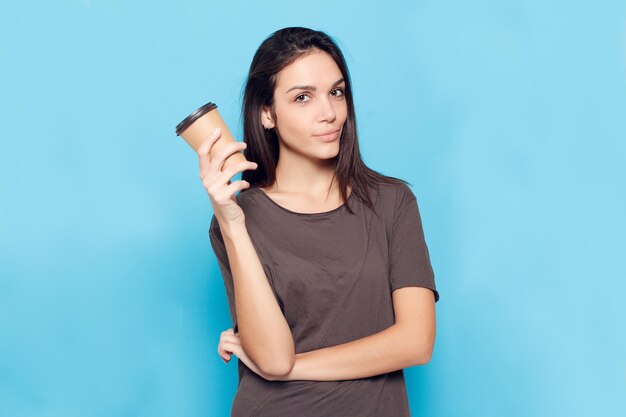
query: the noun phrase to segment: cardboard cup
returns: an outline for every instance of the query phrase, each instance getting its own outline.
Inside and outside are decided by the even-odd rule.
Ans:
[[[197,151],[202,142],[209,138],[217,127],[221,127],[221,136],[218,141],[213,144],[210,151],[210,158],[214,157],[216,151],[231,142],[235,142],[234,138],[218,112],[216,103],[209,102],[198,109],[187,117],[176,126],[176,135],[182,137],[194,151]],[[241,151],[237,151],[229,156],[225,161],[222,170],[228,166],[247,160]]]

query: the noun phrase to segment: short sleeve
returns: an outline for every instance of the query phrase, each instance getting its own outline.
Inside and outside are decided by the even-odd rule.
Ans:
[[[211,222],[209,233],[211,245],[215,254],[221,273],[225,287],[231,319],[233,326],[234,332],[238,332],[237,316],[236,314],[235,303],[234,284],[232,276],[227,253],[221,232],[216,218],[213,215]]]
[[[434,292],[435,302],[439,301],[439,294],[435,285],[434,273],[431,265],[428,248],[425,239],[419,210],[416,197],[409,187],[403,184],[396,199],[396,208],[392,225],[390,248],[390,284],[391,292],[399,288],[413,286],[430,288]]]

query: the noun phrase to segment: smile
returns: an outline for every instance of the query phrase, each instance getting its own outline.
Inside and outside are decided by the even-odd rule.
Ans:
[[[340,130],[340,128],[338,131],[332,132],[328,134],[322,135],[314,135],[314,137],[318,139],[326,142],[330,142],[333,141],[338,138]]]

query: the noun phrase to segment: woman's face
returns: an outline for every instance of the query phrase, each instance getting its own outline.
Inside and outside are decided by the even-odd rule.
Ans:
[[[301,58],[283,69],[279,74],[274,96],[275,121],[268,109],[263,109],[262,122],[265,127],[273,127],[281,140],[281,146],[288,147],[291,151],[319,159],[335,158],[339,151],[339,142],[347,116],[347,103],[344,95],[345,85],[340,69],[330,55],[325,52],[318,50]],[[318,136],[330,132],[337,132],[331,135]]]

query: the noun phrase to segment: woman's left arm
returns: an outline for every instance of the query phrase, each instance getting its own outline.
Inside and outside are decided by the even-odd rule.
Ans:
[[[402,287],[392,292],[395,317],[395,324],[382,331],[347,343],[302,353],[296,354],[295,364],[287,375],[273,379],[282,381],[299,380],[331,381],[364,378],[386,373],[409,367],[428,363],[431,359],[436,333],[435,302],[432,290],[424,287]]]

